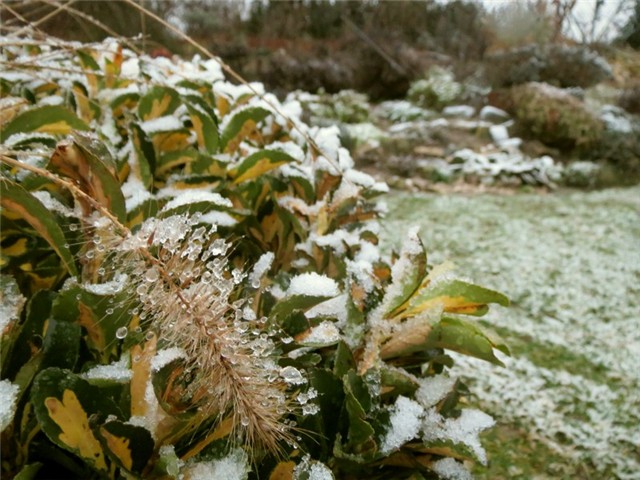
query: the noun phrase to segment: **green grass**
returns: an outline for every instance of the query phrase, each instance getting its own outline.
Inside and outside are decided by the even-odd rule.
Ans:
[[[398,248],[402,241],[400,232],[417,223],[433,264],[449,259],[458,266],[457,273],[506,293],[513,301],[510,309],[496,308],[482,321],[506,339],[513,353],[505,369],[457,356],[453,373],[462,377],[473,392],[468,402],[494,415],[498,426],[484,437],[490,464],[473,468],[479,479],[640,479],[640,213],[640,187],[589,192],[568,191],[545,195],[524,192],[514,195],[441,195],[393,193],[388,200],[389,213],[383,224],[383,248]]]

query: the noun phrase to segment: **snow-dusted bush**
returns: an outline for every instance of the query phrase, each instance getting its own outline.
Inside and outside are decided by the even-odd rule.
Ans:
[[[429,70],[426,78],[418,80],[412,83],[407,93],[407,98],[413,103],[422,107],[440,109],[455,102],[463,92],[463,86],[455,80],[455,78],[451,72],[441,67],[434,67]]]
[[[372,200],[387,188],[356,169],[335,128],[310,128],[301,121],[298,101],[280,102],[257,84],[234,85],[226,81],[216,60],[173,61],[137,55],[113,42],[91,45],[25,40],[4,47],[2,60],[13,68],[0,72],[3,99],[2,136],[2,378],[3,474],[31,476],[38,470],[66,477],[157,478],[329,478],[349,474],[385,478],[465,472],[461,459],[487,461],[476,435],[493,423],[484,413],[458,407],[458,382],[444,373],[451,362],[447,348],[500,364],[493,350],[507,347],[466,316],[486,314],[489,303],[508,304],[504,295],[454,278],[445,266],[431,266],[415,230],[393,263],[382,257],[376,245],[381,205]]]

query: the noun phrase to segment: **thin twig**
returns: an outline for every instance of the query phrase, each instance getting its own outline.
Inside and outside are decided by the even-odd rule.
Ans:
[[[18,36],[30,29],[34,28],[52,18],[65,10],[65,6],[75,3],[78,0],[69,0],[66,4],[58,6],[57,8],[48,14],[39,19],[35,22],[27,24],[23,28],[12,34],[13,35]]]

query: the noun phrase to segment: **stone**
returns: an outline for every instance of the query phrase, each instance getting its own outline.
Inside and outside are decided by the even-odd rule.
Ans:
[[[495,123],[502,123],[510,119],[510,115],[505,111],[496,107],[489,105],[483,107],[480,111],[479,116],[481,120],[489,121]]]
[[[456,117],[468,119],[472,118],[475,114],[475,108],[471,106],[467,105],[452,105],[445,107],[442,111],[442,115],[449,117]]]
[[[503,125],[493,125],[489,128],[489,132],[492,140],[497,146],[509,139],[509,134],[507,128]]]

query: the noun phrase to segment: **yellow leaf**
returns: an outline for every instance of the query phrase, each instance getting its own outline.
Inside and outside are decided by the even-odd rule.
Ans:
[[[36,132],[41,132],[53,134],[58,134],[65,135],[70,133],[73,127],[66,122],[61,120],[61,121],[43,125],[34,130]]]
[[[27,250],[27,238],[20,238],[12,244],[8,246],[3,248],[3,254],[10,256],[16,257],[24,254]]]
[[[269,480],[293,480],[293,473],[295,465],[293,461],[279,463],[273,470],[270,475]]]
[[[155,99],[153,100],[151,109],[149,113],[144,116],[144,120],[148,120],[162,116],[166,111],[171,103],[172,99],[171,95],[165,95],[161,100]]]
[[[216,99],[216,106],[221,117],[225,116],[229,111],[230,109],[230,105],[228,100],[223,97],[219,96]]]
[[[236,178],[234,179],[234,183],[237,184],[244,182],[245,180],[255,178],[288,162],[286,161],[275,162],[266,157],[256,162],[253,166]]]
[[[191,115],[192,124],[197,136],[197,140],[199,148],[205,148],[205,141],[204,130],[202,121],[198,115]]]
[[[201,452],[204,448],[214,441],[218,440],[227,436],[232,432],[234,425],[233,416],[229,416],[221,422],[215,430],[199,442],[180,458],[185,461]]]
[[[130,446],[130,438],[119,437],[110,433],[103,427],[101,427],[100,432],[107,444],[109,449],[120,461],[127,470],[131,471],[133,463]]]
[[[98,441],[90,430],[87,414],[83,409],[74,392],[70,390],[64,390],[62,401],[54,397],[47,397],[44,402],[50,417],[61,429],[59,440],[71,448],[79,451],[80,456],[91,461],[99,470],[106,470],[107,467],[102,449]]]
[[[130,386],[131,400],[131,416],[144,416],[147,414],[148,404],[145,398],[147,385],[151,376],[151,360],[154,356],[156,352],[156,346],[157,340],[155,336],[152,336],[143,347],[139,345],[134,345],[131,350],[131,357],[138,360],[131,363],[133,373]]]
[[[232,153],[236,151],[242,141],[252,133],[256,129],[257,125],[255,121],[251,119],[245,120],[245,122],[236,135],[236,136],[229,140],[225,148],[225,153]]]
[[[90,346],[94,348],[100,352],[100,354],[105,355],[106,341],[102,328],[99,326],[98,321],[94,316],[90,308],[83,303],[79,302],[78,305],[79,314],[78,323],[86,329]]]

